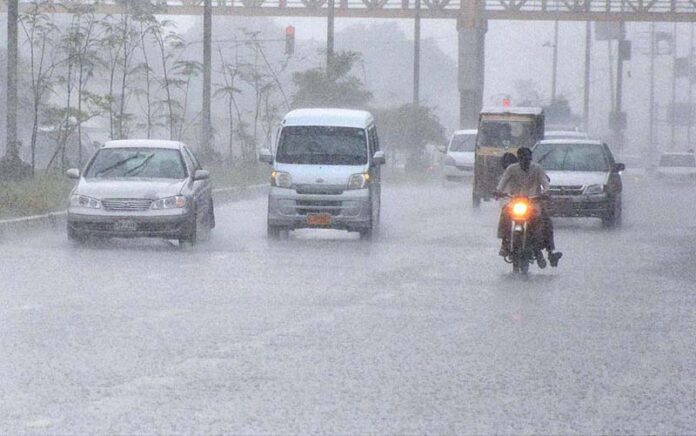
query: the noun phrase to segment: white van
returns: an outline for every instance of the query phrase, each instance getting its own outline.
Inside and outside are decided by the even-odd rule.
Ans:
[[[461,180],[465,177],[472,177],[474,168],[477,130],[458,130],[453,133],[449,142],[446,152],[443,171],[445,179],[449,181],[456,181]]]
[[[269,238],[278,238],[281,232],[302,228],[322,228],[341,229],[360,233],[362,238],[370,238],[376,230],[379,222],[381,185],[380,166],[386,162],[384,152],[380,151],[377,133],[373,116],[367,111],[340,109],[298,109],[288,113],[282,121],[274,152],[267,149],[260,151],[259,159],[273,166],[269,196],[267,225]]]

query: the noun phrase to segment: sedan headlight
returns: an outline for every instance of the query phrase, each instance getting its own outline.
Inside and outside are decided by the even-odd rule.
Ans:
[[[158,210],[167,209],[182,208],[186,207],[187,203],[186,197],[182,196],[174,196],[170,197],[159,199],[153,202],[150,209]]]
[[[585,189],[583,193],[587,195],[600,194],[604,192],[604,185],[600,184],[594,184],[592,185],[588,185]]]
[[[101,209],[101,204],[100,200],[90,197],[76,194],[71,196],[70,201],[70,206],[75,207],[95,209]]]
[[[288,188],[292,187],[292,179],[289,173],[285,172],[277,171],[273,171],[271,174],[271,186],[274,186],[284,188]]]
[[[350,176],[348,183],[348,190],[358,189],[362,189],[366,188],[369,182],[370,178],[369,173],[361,173],[357,174],[354,174]]]
[[[456,162],[454,158],[452,156],[448,155],[447,155],[446,159],[445,157],[444,165],[449,166],[456,166]]]

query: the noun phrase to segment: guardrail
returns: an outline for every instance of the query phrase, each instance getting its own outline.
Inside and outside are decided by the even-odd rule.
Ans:
[[[40,229],[57,228],[61,226],[65,226],[67,212],[63,211],[59,211],[46,214],[26,217],[22,217],[4,220],[0,220],[0,239],[7,235],[16,234]],[[221,204],[255,196],[264,193],[268,188],[268,184],[259,184],[242,187],[219,188],[213,190],[213,196],[214,200],[217,204]]]

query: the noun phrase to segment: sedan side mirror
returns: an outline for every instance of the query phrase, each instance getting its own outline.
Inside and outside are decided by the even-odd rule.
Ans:
[[[447,153],[447,147],[444,145],[439,145],[436,147],[439,152],[444,154]]]
[[[626,168],[625,164],[621,163],[616,163],[614,166],[614,171],[617,172],[621,172],[625,170]]]
[[[73,169],[68,169],[65,174],[70,179],[71,179],[75,180],[80,178],[80,170],[76,168],[71,168]]]
[[[205,180],[209,179],[210,175],[209,171],[205,170],[196,170],[194,174],[194,181]]]
[[[266,148],[259,150],[259,152],[258,157],[260,162],[269,164],[273,164],[274,157],[270,150]]]
[[[373,157],[373,165],[383,165],[386,163],[386,159],[384,151],[376,151]]]

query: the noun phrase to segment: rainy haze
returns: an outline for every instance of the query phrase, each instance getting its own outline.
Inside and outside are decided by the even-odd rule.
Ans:
[[[696,6],[690,2],[426,0],[301,1],[167,0],[52,1],[8,0],[0,4],[0,434],[695,434],[696,428],[696,170],[693,99]],[[544,175],[530,196],[514,187],[532,174]],[[522,147],[532,150],[529,170]]]

